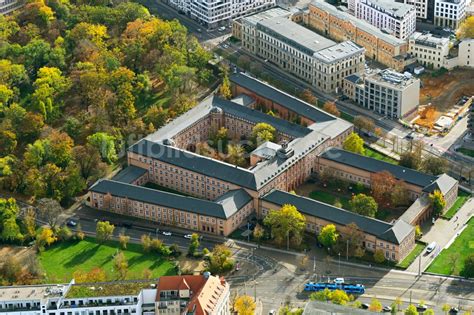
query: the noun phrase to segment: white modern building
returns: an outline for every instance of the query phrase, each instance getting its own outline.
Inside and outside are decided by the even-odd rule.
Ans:
[[[431,69],[438,69],[445,66],[448,58],[450,47],[450,42],[449,38],[437,36],[430,33],[425,33],[415,32],[409,39],[409,51],[413,56],[417,58],[418,62],[424,66]]]
[[[8,14],[21,7],[22,5],[23,7],[24,1],[22,0],[0,0],[0,15],[3,15]]]
[[[395,0],[398,2],[407,4],[415,6],[417,19],[426,22],[433,23],[434,17],[434,10],[435,0]]]
[[[420,83],[419,79],[413,77],[409,74],[401,74],[390,69],[386,69],[372,72],[368,72],[363,75],[352,75],[345,78],[343,93],[362,107],[373,111],[390,118],[401,118],[414,111],[419,106]]]
[[[275,8],[264,12],[241,18],[241,35],[243,48],[276,65],[282,69],[310,83],[314,86],[326,92],[336,92],[341,89],[344,77],[351,74],[363,72],[365,61],[365,49],[350,41],[337,43],[314,32],[290,20],[285,12],[289,12],[279,8]]]
[[[170,315],[205,315],[209,314],[222,315],[231,315],[229,306],[230,286],[224,279],[207,273],[203,275],[163,276],[155,283],[148,281],[132,281],[99,283],[95,285],[87,284],[75,284],[73,280],[68,284],[35,285],[0,287],[0,312],[9,315],[124,315],[130,314],[143,315],[165,314]]]
[[[466,15],[466,9],[468,5],[468,0],[435,0],[434,17],[434,21],[435,25],[449,28],[455,30],[459,27],[460,23],[465,19]]]
[[[218,1],[214,0],[170,0],[169,3],[180,11],[184,12],[201,23],[211,28],[228,23],[233,19],[255,12],[267,9],[275,6],[276,0],[222,0]]]
[[[392,0],[350,0],[349,2],[354,11],[354,15],[358,18],[367,22],[376,27],[401,39],[405,39],[415,32],[416,26],[416,9],[414,5],[396,2]]]

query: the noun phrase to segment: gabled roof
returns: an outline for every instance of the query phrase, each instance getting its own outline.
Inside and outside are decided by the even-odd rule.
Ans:
[[[364,216],[309,198],[292,194],[279,190],[274,190],[261,198],[263,200],[281,206],[285,204],[290,204],[295,206],[301,213],[323,219],[341,225],[347,225],[353,222],[364,232],[395,244],[400,244],[407,235],[407,231],[413,229],[409,224],[402,222],[397,225],[393,225],[389,223],[376,219]]]
[[[450,191],[456,184],[457,180],[446,174],[441,174],[435,181],[435,182],[427,186],[423,189],[423,192],[431,193],[435,191],[436,190],[438,190],[444,195]]]
[[[143,139],[129,147],[129,151],[183,168],[209,177],[213,177],[228,182],[233,183],[239,186],[255,190],[257,186],[254,175],[251,171],[220,161],[177,148],[172,146],[165,145],[161,143],[148,141],[149,140]]]
[[[185,210],[194,213],[223,219],[227,219],[239,210],[237,206],[241,207],[252,200],[251,196],[242,189],[234,190],[228,192],[222,196],[215,202],[197,198],[179,195],[144,187],[105,179],[98,181],[90,187],[90,191],[106,194],[110,193],[111,195],[119,197],[171,208]]]
[[[146,173],[147,173],[147,170],[136,166],[130,165],[129,166],[125,168],[122,170],[112,178],[112,180],[125,183],[131,183],[142,176]]]
[[[157,289],[157,293],[156,300],[159,301],[160,299],[160,291],[181,290],[187,289],[192,290],[194,295],[199,292],[206,282],[208,280],[202,275],[183,275],[181,276],[163,276],[159,278]]]
[[[337,148],[330,148],[320,155],[322,158],[340,163],[356,168],[364,170],[372,173],[376,173],[382,171],[389,171],[395,178],[420,187],[425,187],[435,182],[437,176],[434,176],[419,172],[412,169],[396,165],[375,159],[370,157],[364,156],[341,149]]]
[[[337,118],[331,115],[330,115],[310,104],[298,99],[259,80],[243,73],[234,73],[229,78],[230,81],[251,91],[262,97],[269,99],[293,111],[301,116],[306,117],[316,122],[321,122],[333,120]]]

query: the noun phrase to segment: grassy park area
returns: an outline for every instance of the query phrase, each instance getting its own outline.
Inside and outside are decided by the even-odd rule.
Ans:
[[[74,241],[57,243],[39,254],[39,260],[46,276],[46,282],[52,283],[57,282],[69,282],[72,278],[75,271],[78,270],[86,272],[98,267],[104,270],[110,280],[117,278],[117,274],[113,271],[114,265],[114,256],[118,251],[119,247],[119,243],[115,241],[109,241],[104,244],[98,244],[94,238],[87,238],[78,242]],[[142,279],[144,270],[149,269],[153,278],[165,275],[171,275],[175,274],[175,269],[173,263],[165,259],[154,253],[144,253],[141,245],[137,244],[128,244],[127,249],[123,251],[129,265],[127,279]]]
[[[451,207],[443,216],[443,218],[450,219],[454,216],[457,212],[466,202],[469,198],[470,196],[469,194],[465,192],[460,190],[458,194],[458,196],[455,202]]]
[[[426,244],[420,243],[416,243],[416,244],[415,248],[411,251],[409,255],[405,257],[405,259],[398,264],[397,263],[397,267],[399,267],[405,269],[409,267],[418,256],[422,253],[426,246]]]
[[[474,219],[470,219],[467,226],[464,230],[447,249],[443,249],[440,253],[428,268],[427,271],[429,272],[447,275],[459,275],[464,266],[464,261],[467,256],[474,251]]]
[[[371,148],[366,146],[365,149],[365,156],[366,156],[379,160],[393,164],[398,165],[398,162],[394,159],[386,155],[380,153],[376,151]]]

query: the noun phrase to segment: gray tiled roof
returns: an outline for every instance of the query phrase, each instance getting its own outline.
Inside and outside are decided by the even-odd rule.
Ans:
[[[423,189],[424,192],[431,193],[435,191],[435,190],[439,190],[444,196],[447,193],[456,185],[457,182],[458,181],[446,174],[441,174],[436,180],[436,181]]]
[[[183,150],[175,147],[169,146],[157,142],[153,142],[143,139],[130,147],[129,151],[133,152],[165,162],[209,177],[213,177],[219,179],[244,187],[254,190],[256,190],[257,186],[254,175],[251,171],[226,163]]]
[[[334,120],[337,118],[326,113],[312,105],[283,92],[255,78],[243,73],[234,73],[229,78],[231,82],[250,90],[263,97],[282,105],[302,116],[306,117],[316,122],[320,122]]]
[[[358,81],[362,78],[358,75],[356,74],[352,74],[350,75],[345,77],[345,80],[347,80],[353,83],[358,83]]]
[[[281,206],[285,204],[289,204],[293,205],[302,213],[342,225],[347,225],[354,222],[362,231],[395,244],[400,244],[408,233],[414,228],[403,223],[393,225],[376,219],[367,217],[339,208],[333,206],[319,201],[278,190],[274,190],[261,198],[263,200]]]
[[[131,183],[140,177],[147,173],[147,170],[136,166],[130,165],[122,170],[111,179],[115,181],[126,183]]]
[[[110,180],[103,179],[96,182],[89,190],[93,192],[97,192],[105,194],[110,193],[111,195],[161,206],[171,208],[183,210],[202,215],[210,216],[223,219],[227,219],[243,206],[252,200],[251,196],[243,189],[233,190],[228,192],[215,201],[211,201],[190,197],[175,194],[144,187]]]
[[[434,176],[419,172],[412,169],[400,166],[385,162],[369,157],[364,156],[340,149],[336,148],[330,148],[321,154],[320,157],[330,160],[374,173],[382,171],[388,171],[396,178],[417,186],[424,187],[428,186],[436,180],[436,176]]]

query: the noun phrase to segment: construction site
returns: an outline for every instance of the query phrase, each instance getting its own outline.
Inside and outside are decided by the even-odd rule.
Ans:
[[[422,85],[420,92],[420,105],[417,113],[412,116],[410,120],[411,124],[419,131],[428,134],[441,134],[449,131],[455,124],[460,119],[466,115],[473,100],[474,92],[474,71],[466,69],[457,69],[439,75],[427,74],[421,77]]]

